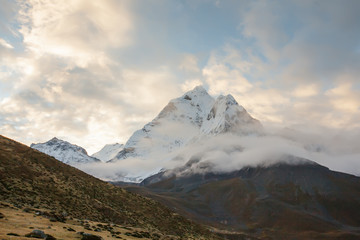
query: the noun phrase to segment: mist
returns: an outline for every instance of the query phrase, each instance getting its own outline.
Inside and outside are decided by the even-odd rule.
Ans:
[[[327,167],[332,170],[356,175],[360,175],[360,150],[357,146],[360,141],[360,134],[356,131],[350,132],[327,129],[326,132],[323,128],[315,128],[295,129],[291,128],[275,129],[271,129],[266,135],[260,136],[255,135],[247,136],[239,136],[232,134],[222,134],[217,136],[207,137],[199,139],[195,142],[191,142],[185,146],[166,153],[156,148],[148,155],[146,159],[136,158],[129,158],[112,163],[98,163],[75,166],[82,170],[101,179],[109,181],[132,181],[139,182],[145,178],[165,169],[169,172],[175,173],[179,175],[191,173],[204,173],[211,172],[220,173],[229,172],[240,169],[244,167],[266,166],[270,166],[277,163],[285,162],[289,164],[303,164],[306,159]],[[285,156],[293,156],[297,158],[290,158]]]

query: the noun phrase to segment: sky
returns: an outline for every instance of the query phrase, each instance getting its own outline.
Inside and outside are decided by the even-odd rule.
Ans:
[[[0,134],[24,143],[44,142],[55,136],[83,147],[91,154],[101,149],[106,143],[125,143],[132,133],[154,118],[169,101],[198,85],[203,85],[213,97],[230,93],[254,117],[261,121],[267,129],[280,128],[324,129],[321,134],[343,132],[342,139],[360,139],[360,0],[331,1],[291,1],[187,0],[171,1],[159,0],[139,1],[104,0],[100,1],[74,0],[57,1],[53,0],[0,0]]]

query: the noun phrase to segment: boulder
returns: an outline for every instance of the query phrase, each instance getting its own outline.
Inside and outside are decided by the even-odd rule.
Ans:
[[[35,229],[36,230],[34,230],[30,233],[26,234],[25,237],[32,238],[39,238],[43,239],[47,236],[43,231]]]
[[[25,237],[32,238],[36,238],[48,240],[56,240],[56,238],[48,234],[46,234],[41,230],[36,230],[38,229],[34,230],[30,233],[25,235]]]
[[[87,233],[83,233],[81,240],[103,240],[103,238],[99,236]]]

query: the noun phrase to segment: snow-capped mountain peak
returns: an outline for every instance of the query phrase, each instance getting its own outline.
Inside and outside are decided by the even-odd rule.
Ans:
[[[49,155],[57,159],[58,160],[70,165],[84,164],[85,163],[99,162],[100,160],[96,158],[88,156],[88,155],[85,149],[76,145],[70,143],[55,137],[50,140],[44,143],[31,144],[30,147]]]
[[[110,160],[112,162],[130,157],[145,158],[155,152],[169,153],[189,143],[206,136],[219,134],[229,132],[236,134],[258,134],[262,132],[263,128],[259,121],[251,117],[243,107],[239,105],[232,95],[220,96],[215,100],[207,92],[202,86],[198,86],[179,97],[171,100],[158,115],[155,119],[147,124],[141,129],[135,132],[126,143],[123,150],[118,153],[114,159]]]
[[[191,140],[194,136],[198,134],[201,126],[206,118],[210,109],[214,102],[214,100],[203,87],[199,86],[187,92],[180,97],[171,100],[155,118],[141,129],[135,132],[126,143],[123,150],[117,154],[117,156],[110,162],[130,157],[143,157],[154,151],[156,149],[168,153],[182,146]]]
[[[158,120],[162,118],[166,118],[170,120],[181,121],[185,121],[200,126],[205,116],[207,111],[210,109],[212,104],[213,104],[214,100],[207,92],[203,87],[199,86],[192,90],[187,92],[182,96],[178,98],[172,99],[165,107],[154,120]]]
[[[99,159],[104,162],[106,162],[112,159],[122,150],[124,146],[123,144],[116,143],[114,144],[107,144],[99,151],[91,155],[93,157]]]

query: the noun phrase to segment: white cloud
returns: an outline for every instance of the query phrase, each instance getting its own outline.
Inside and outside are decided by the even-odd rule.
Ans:
[[[25,50],[23,53],[6,53],[0,62],[0,71],[4,70],[2,82],[11,83],[12,87],[6,100],[2,99],[0,106],[0,132],[27,144],[34,142],[43,142],[55,136],[84,147],[91,153],[98,150],[109,142],[125,142],[131,133],[153,118],[155,113],[159,111],[167,101],[180,93],[173,74],[166,66],[150,70],[144,70],[140,68],[125,68],[117,59],[113,52],[131,45],[133,41],[134,16],[130,9],[130,1],[111,1],[91,2],[80,0],[63,2],[49,1],[19,1],[20,9],[18,20]]]
[[[203,82],[199,79],[190,79],[192,80],[187,80],[183,83],[181,85],[181,89],[184,93],[185,92],[189,91],[193,89],[197,86],[199,86],[203,85]]]
[[[360,140],[360,135],[354,135],[350,138],[346,132],[335,132],[331,130],[324,136],[323,129],[318,129],[311,133],[308,128],[306,132],[291,130],[278,135],[258,136],[237,136],[229,134],[218,135],[211,138],[205,138],[198,142],[190,144],[179,150],[166,154],[155,151],[145,159],[132,158],[111,163],[101,163],[81,165],[77,167],[100,178],[107,180],[128,180],[135,177],[139,180],[156,173],[162,168],[171,169],[177,174],[216,172],[231,172],[245,167],[266,166],[283,162],[291,164],[300,164],[304,163],[305,159],[310,160],[336,171],[340,171],[356,175],[360,175],[360,164],[358,160],[360,153],[356,143]],[[338,141],[343,139],[343,143]],[[294,159],[292,156],[299,157]]]
[[[184,54],[180,63],[179,68],[184,71],[189,72],[196,72],[194,73],[200,72],[200,70],[198,66],[198,61],[197,57],[191,54]]]
[[[296,89],[292,92],[293,96],[300,98],[312,97],[313,96],[317,95],[319,92],[318,87],[319,89],[318,85],[314,84],[310,84],[308,85],[300,85],[296,87]]]
[[[252,88],[252,84],[245,78],[239,70],[229,66],[224,62],[219,62],[215,56],[212,56],[207,66],[203,68],[202,73],[204,77],[206,82],[209,86],[209,93],[215,95],[224,93],[229,92],[236,94],[244,93],[248,91]]]
[[[53,54],[57,56],[70,58],[74,60],[76,64],[84,67],[90,62],[96,62],[103,63],[107,61],[107,56],[103,52],[111,48],[123,47],[131,43],[130,32],[132,28],[132,17],[124,1],[121,2],[109,0],[98,2],[91,2],[83,0],[79,0],[73,1],[68,0],[60,2],[54,1],[25,1],[21,3],[22,9],[20,13],[22,23],[20,32],[23,36],[25,45],[40,57],[43,54]]]
[[[5,40],[1,38],[0,39],[0,45],[4,47],[9,49],[13,49],[14,47]]]

